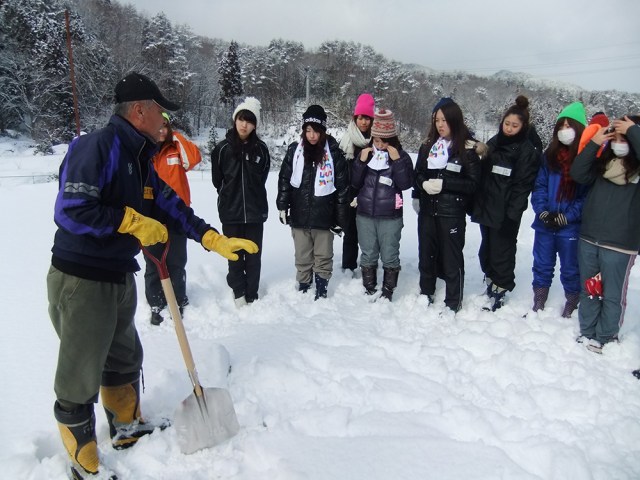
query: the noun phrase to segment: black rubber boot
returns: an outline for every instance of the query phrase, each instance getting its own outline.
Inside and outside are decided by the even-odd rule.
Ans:
[[[387,298],[390,302],[392,299],[393,293],[397,285],[398,278],[400,267],[395,268],[384,268],[383,280],[382,285],[382,297]]]
[[[372,295],[376,293],[377,281],[377,266],[373,267],[361,266],[362,278],[364,288],[367,295]]]

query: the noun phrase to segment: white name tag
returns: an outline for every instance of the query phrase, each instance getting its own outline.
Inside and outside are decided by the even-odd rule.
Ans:
[[[381,183],[388,186],[392,186],[393,182],[391,178],[380,176],[379,181]]]
[[[167,164],[170,165],[179,165],[180,163],[180,161],[179,157],[175,156],[169,156],[171,157],[167,157]]]
[[[461,171],[463,165],[451,163],[447,163],[446,168],[446,170],[452,171],[458,173]]]
[[[640,176],[636,175],[628,182],[634,184],[638,184],[640,180]]]
[[[512,171],[512,169],[504,167],[497,166],[493,166],[492,169],[492,173],[493,173],[505,176],[510,176]]]

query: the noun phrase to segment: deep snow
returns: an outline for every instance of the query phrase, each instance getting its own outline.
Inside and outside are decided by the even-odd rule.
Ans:
[[[237,310],[225,281],[226,261],[191,241],[189,248],[188,291],[191,302],[184,319],[203,387],[226,386],[231,392],[242,431],[226,444],[190,455],[180,454],[174,429],[152,434],[127,451],[116,452],[110,448],[105,417],[99,404],[96,409],[100,453],[104,464],[116,471],[121,479],[439,479],[506,479],[603,480],[640,478],[640,383],[629,372],[640,366],[639,272],[632,271],[627,314],[619,345],[607,345],[599,356],[576,344],[577,311],[570,320],[559,317],[564,298],[557,279],[545,312],[531,313],[531,211],[526,212],[519,235],[517,286],[504,308],[495,313],[481,311],[483,285],[476,254],[479,243],[478,225],[467,224],[465,300],[463,310],[455,316],[443,311],[443,285],[439,284],[435,304],[429,307],[418,293],[416,219],[412,208],[406,208],[401,252],[402,270],[394,301],[372,303],[362,293],[361,282],[340,271],[341,240],[335,239],[334,275],[325,301],[295,292],[293,247],[289,229],[280,224],[274,212],[277,172],[272,172],[268,183],[271,217],[266,224],[260,301]],[[45,280],[55,226],[51,217],[58,183],[41,181],[56,170],[66,147],[59,147],[53,157],[34,156],[24,143],[1,138],[0,151],[0,222],[3,226],[0,245],[4,274],[0,276],[4,322],[0,351],[3,399],[0,411],[1,468],[3,479],[65,479],[66,458],[52,413],[54,373],[59,343],[48,318]],[[138,274],[139,302],[136,320],[145,349],[143,411],[145,417],[169,417],[191,389],[171,321],[151,327],[143,292],[143,274]],[[190,173],[195,211],[217,227],[216,194],[206,170]],[[217,360],[226,347],[234,368],[226,379]]]

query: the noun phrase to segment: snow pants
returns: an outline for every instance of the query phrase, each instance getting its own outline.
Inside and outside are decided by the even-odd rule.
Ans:
[[[358,234],[356,220],[356,208],[349,207],[347,214],[347,224],[344,230],[342,260],[342,268],[354,270],[358,267]]]
[[[356,220],[358,232],[358,238],[361,251],[361,257],[360,264],[364,267],[377,267],[379,258],[382,262],[383,268],[388,269],[395,269],[400,267],[400,260],[399,253],[401,234],[403,226],[403,221],[402,217],[394,218],[378,218],[361,215],[357,215]]]
[[[436,281],[439,276],[445,280],[446,287],[445,304],[454,311],[458,311],[462,304],[465,272],[463,251],[465,243],[466,221],[465,217],[443,217],[418,214],[418,239],[420,283],[421,294],[430,295],[435,294]]]
[[[258,292],[260,280],[262,247],[264,227],[264,223],[248,223],[244,224],[222,224],[223,234],[229,237],[236,237],[250,240],[257,244],[259,251],[255,254],[248,254],[244,250],[237,252],[239,259],[236,261],[228,261],[228,268],[227,283],[234,293],[235,298],[245,297],[248,302],[255,301],[258,297]]]
[[[579,316],[580,333],[588,338],[594,339],[604,344],[616,338],[620,328],[623,323],[626,306],[626,300],[630,271],[635,261],[636,255],[631,255],[598,246],[581,239],[578,246],[578,254],[580,273],[580,280],[582,286],[578,310]],[[603,299],[589,298],[584,288],[584,281],[598,273],[602,275]]]
[[[578,238],[558,235],[552,232],[544,232],[536,230],[533,247],[533,287],[550,288],[553,279],[557,256],[560,260],[560,280],[566,293],[579,293],[581,289],[580,284],[580,274],[578,262]]]
[[[294,241],[295,257],[295,263],[297,271],[296,278],[296,282],[310,284],[314,273],[326,280],[331,279],[333,264],[333,233],[329,230],[311,229],[291,228],[292,236]]]
[[[135,326],[134,317],[137,303],[135,282],[133,273],[127,273],[124,284],[88,280],[64,273],[51,266],[47,276],[49,315],[60,341],[59,352],[54,385],[55,394],[60,404],[67,410],[71,410],[77,406],[97,402],[100,385],[121,385],[135,381],[139,377],[143,360],[143,349]]]
[[[186,277],[187,249],[187,237],[174,231],[169,231],[170,246],[166,259],[167,267],[176,298],[179,306],[184,306],[188,304],[188,298],[186,292]],[[144,276],[145,280],[145,296],[150,307],[158,312],[167,306],[167,302],[162,287],[158,271],[156,265],[149,259],[145,256],[146,267]],[[146,247],[157,259],[161,258],[166,244],[157,244]]]
[[[493,284],[506,290],[511,291],[515,288],[515,274],[517,243],[517,237],[520,225],[520,220],[516,221],[506,218],[499,228],[488,227],[480,224],[481,242],[478,255],[481,268],[486,277],[491,279]]]

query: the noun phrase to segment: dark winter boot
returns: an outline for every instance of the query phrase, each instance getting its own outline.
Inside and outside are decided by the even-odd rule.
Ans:
[[[577,307],[579,302],[579,298],[580,294],[578,293],[570,293],[565,291],[566,302],[562,313],[562,317],[567,318],[571,318],[572,313]]]
[[[545,304],[547,300],[549,292],[549,287],[535,287],[534,285],[533,289],[534,295],[533,306],[532,308],[535,313],[540,310],[544,310]]]
[[[168,425],[168,421],[155,425],[145,422],[141,415],[139,393],[139,379],[134,382],[118,386],[101,386],[100,393],[104,409],[107,417],[113,448],[119,450],[128,448],[134,445],[140,437],[152,433],[155,428],[165,429]]]
[[[382,297],[387,298],[390,302],[392,299],[393,293],[397,285],[398,278],[400,267],[395,268],[384,268],[383,280],[382,285]]]
[[[486,295],[491,298],[492,298],[492,294],[493,282],[490,278],[485,275],[484,280],[485,283],[487,287],[485,291],[485,295]]]
[[[307,292],[311,287],[311,282],[301,282],[300,281],[298,290],[303,293],[307,293]]]
[[[495,312],[497,310],[501,308],[504,304],[506,294],[507,290],[497,286],[497,285],[493,284],[490,292],[490,296],[492,300],[491,311]]]
[[[373,267],[361,266],[362,278],[364,288],[367,295],[372,295],[376,293],[377,281],[377,266]]]
[[[317,274],[315,274],[315,285],[316,283],[315,299],[313,300],[317,300],[320,298],[327,298],[327,291],[329,279],[325,279],[321,277]]]
[[[95,418],[93,404],[80,405],[73,411],[64,410],[57,400],[54,405],[54,415],[57,421],[64,446],[71,460],[71,479],[79,479],[92,478],[99,473],[99,462],[95,430]],[[114,475],[107,477],[112,480],[117,478]]]
[[[151,319],[150,321],[152,325],[159,325],[163,322],[164,318],[162,316],[160,312],[161,312],[162,308],[158,307],[152,307],[151,310]]]

